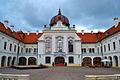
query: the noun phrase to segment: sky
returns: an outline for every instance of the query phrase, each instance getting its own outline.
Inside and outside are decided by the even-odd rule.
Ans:
[[[0,0],[0,22],[4,23],[4,20],[8,20],[8,25],[14,25],[14,30],[17,31],[21,30],[24,32],[28,32],[26,31],[30,30],[30,32],[36,32],[36,30],[39,30],[39,32],[42,32],[44,25],[48,25],[46,26],[49,27],[51,26],[49,25],[52,18],[53,17],[57,15],[58,13],[59,8],[61,9],[61,13],[69,19],[70,26],[75,25],[76,27],[77,32],[81,32],[81,30],[85,30],[85,32],[95,31],[94,32],[100,31],[104,31],[108,29],[114,25],[114,18],[117,16],[120,22],[120,4],[119,6],[120,0]]]

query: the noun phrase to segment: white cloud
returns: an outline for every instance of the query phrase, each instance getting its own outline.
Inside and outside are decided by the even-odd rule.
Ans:
[[[84,30],[85,33],[93,31],[95,33],[99,31],[104,32],[106,30],[104,29],[92,29],[92,27],[90,31],[89,27],[80,25],[77,25],[76,28],[77,32],[81,32],[81,30]]]

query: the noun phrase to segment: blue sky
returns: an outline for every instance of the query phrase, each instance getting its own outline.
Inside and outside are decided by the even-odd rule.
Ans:
[[[120,0],[0,0],[0,22],[4,22],[4,20],[8,20],[9,21],[9,25],[14,25],[14,30],[17,31],[21,30],[25,32],[26,32],[29,30],[32,32],[34,32],[39,29],[40,33],[43,29],[44,25],[48,25],[46,26],[49,27],[50,22],[53,16],[57,15],[58,13],[58,9],[61,8],[61,10],[62,14],[68,18],[71,26],[75,24],[78,31],[79,32],[83,29],[87,32],[91,31],[92,30],[96,32],[99,30],[100,31],[104,31],[114,25],[114,17],[118,17],[120,20],[120,4],[119,6]]]

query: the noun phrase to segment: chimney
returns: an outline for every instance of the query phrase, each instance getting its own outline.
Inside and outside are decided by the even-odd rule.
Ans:
[[[31,34],[30,33],[29,29],[27,32],[27,35]]]
[[[39,33],[39,30],[36,30],[36,35],[40,34]]]
[[[116,28],[118,25],[118,18],[114,18],[114,24]]]
[[[8,20],[4,20],[4,25],[7,30],[8,24]]]
[[[44,25],[44,30],[46,30],[46,25]]]
[[[73,25],[73,28],[75,28],[75,25]]]
[[[91,34],[93,34],[93,31],[91,31]]]
[[[12,25],[10,25],[10,28],[13,33],[13,30],[14,26]]]
[[[81,30],[82,34],[83,36],[84,34],[84,30]]]

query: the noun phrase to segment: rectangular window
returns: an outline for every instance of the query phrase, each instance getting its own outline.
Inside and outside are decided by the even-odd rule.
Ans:
[[[23,48],[21,48],[21,53],[23,53]]]
[[[104,44],[104,52],[106,52],[106,46]]]
[[[57,51],[58,52],[62,52],[62,41],[60,40],[58,40]]]
[[[32,49],[30,48],[29,48],[29,52],[30,54]]]
[[[16,52],[16,45],[14,45],[14,52]]]
[[[92,53],[92,51],[90,47],[89,49],[89,53]]]
[[[26,48],[26,53],[28,53],[28,48]]]
[[[4,50],[6,50],[7,46],[7,42],[4,42]]]
[[[69,57],[69,63],[74,63],[74,58],[73,57]]]
[[[86,53],[86,48],[84,48],[84,53]]]
[[[69,52],[73,52],[73,41],[71,40],[69,41],[68,42],[68,48]]]
[[[12,44],[10,44],[10,51],[12,51]]]
[[[115,51],[116,47],[115,42],[113,42],[113,48]]]
[[[103,52],[102,47],[101,45],[101,54]]]
[[[86,53],[86,48],[82,48],[82,53]]]
[[[93,54],[95,51],[93,47],[92,50]]]
[[[34,53],[37,53],[38,51],[38,49],[36,48],[34,48]]]
[[[82,47],[82,54],[84,52]]]
[[[108,51],[110,51],[110,44],[108,44]]]
[[[46,57],[46,64],[50,64],[50,57]]]
[[[120,39],[119,41],[119,46],[120,44]]]
[[[50,40],[46,40],[46,52],[50,52],[51,51],[50,48]]]
[[[98,54],[99,52],[99,47],[97,48],[98,50]]]

